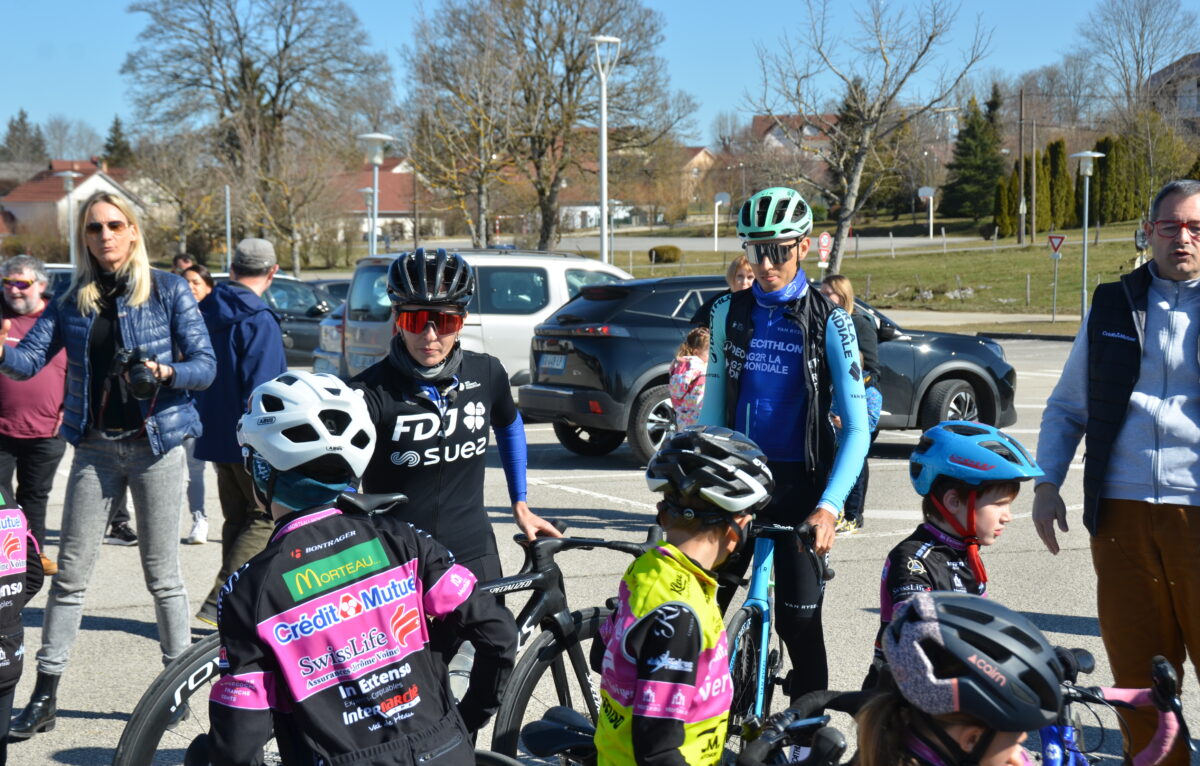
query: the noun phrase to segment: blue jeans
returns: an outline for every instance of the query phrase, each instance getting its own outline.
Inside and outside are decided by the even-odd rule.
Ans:
[[[179,511],[183,496],[186,471],[183,445],[156,456],[146,438],[106,441],[91,430],[76,444],[65,496],[57,574],[53,579],[45,614],[42,645],[37,654],[38,672],[62,675],[80,625],[87,585],[92,575],[114,499],[129,491],[133,501],[138,529],[138,547],[146,584],[154,600],[163,664],[177,657],[190,644],[189,605],[178,558],[179,540]]]

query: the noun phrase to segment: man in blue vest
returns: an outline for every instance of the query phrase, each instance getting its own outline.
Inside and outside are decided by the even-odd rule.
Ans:
[[[1060,551],[1054,525],[1067,532],[1066,508],[1059,492],[1081,437],[1085,440],[1083,523],[1091,536],[1100,628],[1117,687],[1141,687],[1147,684],[1152,656],[1162,654],[1181,672],[1185,656],[1200,657],[1200,544],[1200,186],[1200,180],[1179,180],[1166,184],[1155,197],[1146,227],[1154,259],[1115,282],[1097,286],[1090,309],[1043,415],[1037,458],[1046,475],[1035,488],[1033,518],[1040,537],[1052,554]],[[1154,710],[1125,711],[1130,727],[1128,752],[1138,752],[1149,743],[1157,725]],[[1187,748],[1178,744],[1163,764],[1188,764]]]

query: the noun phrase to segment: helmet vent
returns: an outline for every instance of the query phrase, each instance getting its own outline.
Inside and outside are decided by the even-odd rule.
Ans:
[[[319,440],[319,436],[315,429],[310,425],[306,423],[285,429],[281,433],[284,437],[295,443],[311,442]]]
[[[342,391],[340,388],[326,387],[325,391],[335,396],[339,396],[342,395]]]
[[[285,374],[280,376],[276,378],[277,381],[288,385],[291,385],[297,382],[299,380],[294,376]]]
[[[1008,446],[996,441],[979,442],[981,447],[989,450],[998,456],[1003,458],[1013,464],[1021,465],[1022,461],[1018,458]]]
[[[1055,694],[1055,690],[1050,687],[1043,676],[1031,669],[1027,669],[1018,674],[1024,686],[1038,696],[1037,703],[1042,710],[1055,710],[1059,704]],[[1022,685],[1018,685],[1013,691],[1023,692]]]
[[[1024,631],[1014,626],[1008,626],[1001,631],[1009,637],[1032,650],[1038,651],[1042,648],[1035,640]]]
[[[348,412],[330,409],[321,411],[318,417],[329,433],[333,435],[341,435],[347,428],[352,420]]]
[[[915,449],[912,451],[916,454],[922,454],[928,451],[935,443],[933,439],[928,436],[923,435]]]
[[[285,409],[283,401],[277,396],[270,394],[263,394],[261,398],[262,406],[263,410],[267,412],[278,412]]]
[[[960,435],[969,437],[983,435],[991,433],[989,430],[961,423],[945,424],[942,426],[944,429]]]
[[[351,440],[351,444],[357,448],[362,449],[366,448],[371,443],[371,438],[364,430],[360,430]]]

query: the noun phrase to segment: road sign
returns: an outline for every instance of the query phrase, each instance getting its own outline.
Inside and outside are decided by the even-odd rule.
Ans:
[[[821,233],[818,238],[818,244],[819,260],[818,267],[823,269],[828,268],[828,258],[831,251],[832,243],[832,237],[827,231]]]
[[[918,189],[918,197],[921,199],[929,199],[935,196],[936,191],[934,187],[927,186],[923,186]]]
[[[1048,240],[1052,250],[1051,258],[1057,260],[1061,258],[1060,249],[1066,238],[1065,235],[1048,235]]]
[[[731,199],[729,193],[725,192],[718,192],[714,197],[714,205],[729,205]]]

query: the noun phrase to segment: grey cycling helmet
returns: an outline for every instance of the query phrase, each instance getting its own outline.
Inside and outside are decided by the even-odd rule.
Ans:
[[[439,248],[432,250],[418,249],[400,254],[392,263],[388,272],[387,293],[393,305],[405,305],[452,306],[465,309],[475,289],[475,277],[474,270],[461,254]]]
[[[678,502],[683,503],[690,499],[701,499],[715,511],[731,514],[752,513],[768,505],[775,481],[763,453],[755,443],[739,432],[717,426],[692,426],[672,435],[649,462],[646,472],[647,484],[652,491],[673,494]]]
[[[745,201],[739,213],[737,228],[738,236],[748,242],[768,242],[806,237],[812,229],[812,211],[798,191],[785,187],[771,187],[758,192]]]
[[[896,686],[907,701],[925,714],[936,715],[960,712],[971,715],[994,731],[1025,732],[1053,723],[1061,710],[1063,665],[1040,631],[1026,618],[992,600],[973,595],[949,592],[920,593],[900,604],[882,636],[883,653]]]

